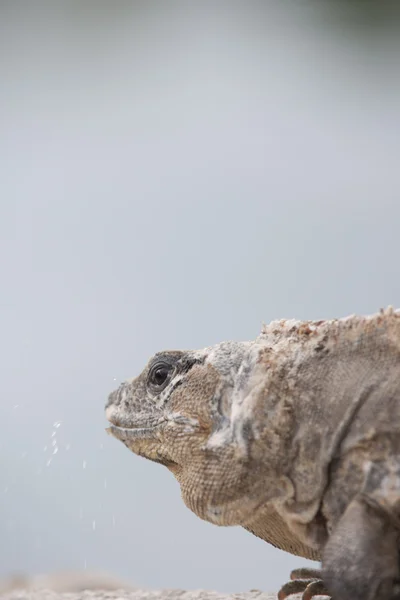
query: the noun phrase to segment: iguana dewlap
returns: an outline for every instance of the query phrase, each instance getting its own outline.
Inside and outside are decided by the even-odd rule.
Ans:
[[[111,423],[109,432],[135,453],[167,466],[179,481],[184,503],[201,518],[219,525],[240,525],[278,548],[311,559],[322,559],[323,580],[337,600],[382,600],[400,598],[399,544],[400,528],[400,313],[389,309],[369,317],[356,317],[326,321],[273,321],[253,342],[226,342],[198,351],[167,351],[156,354],[137,378],[124,383],[109,396],[105,414]]]

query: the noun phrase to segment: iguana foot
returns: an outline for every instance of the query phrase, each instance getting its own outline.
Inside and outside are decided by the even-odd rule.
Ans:
[[[291,581],[282,586],[278,593],[278,600],[284,600],[290,595],[302,593],[302,600],[310,600],[315,596],[325,596],[330,599],[331,597],[321,577],[321,571],[317,569],[300,568],[292,571],[290,575]]]

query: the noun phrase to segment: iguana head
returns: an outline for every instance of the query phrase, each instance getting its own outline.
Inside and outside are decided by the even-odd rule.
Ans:
[[[188,437],[202,437],[210,425],[206,409],[209,398],[202,400],[196,393],[196,382],[204,371],[205,356],[199,353],[176,351],[167,351],[158,353],[152,357],[143,371],[137,378],[122,383],[119,388],[110,394],[106,407],[106,416],[112,425],[108,431],[134,452],[151,460],[164,464],[172,469],[182,461],[182,454],[186,450]],[[183,435],[185,439],[185,444],[179,441]],[[197,396],[195,403],[193,396]]]
[[[245,395],[249,374],[258,356],[253,343],[226,342],[200,351],[164,351],[156,354],[137,378],[121,384],[119,388],[110,394],[106,407],[106,416],[111,424],[108,432],[121,441],[133,452],[166,466],[172,471],[180,483],[184,500],[189,507],[201,517],[219,523],[232,519],[232,501],[248,487],[248,468],[244,466],[248,460],[246,449],[237,443],[238,436],[251,437],[251,427],[245,417],[240,420],[240,401]]]

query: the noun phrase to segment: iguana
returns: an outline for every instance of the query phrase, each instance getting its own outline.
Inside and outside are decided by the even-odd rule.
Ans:
[[[400,312],[390,308],[372,316],[319,321],[279,320],[264,327],[258,338],[249,342],[224,342],[202,350],[161,352],[156,354],[137,378],[124,383],[107,398],[106,415],[111,424],[108,431],[135,453],[166,466],[179,481],[184,503],[201,518],[218,525],[239,525],[277,547],[305,558],[322,561],[322,571],[300,570],[292,573],[292,580],[281,589],[279,598],[301,591],[305,600],[316,594],[329,594],[337,600],[394,600],[400,597]]]

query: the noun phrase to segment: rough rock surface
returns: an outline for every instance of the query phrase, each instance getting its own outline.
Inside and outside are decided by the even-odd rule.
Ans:
[[[249,592],[233,594],[226,594],[210,591],[197,590],[193,591],[175,590],[138,590],[131,592],[126,592],[122,590],[112,591],[86,591],[78,593],[59,593],[48,590],[29,591],[25,590],[15,591],[1,595],[2,600],[226,600],[230,599],[235,600],[276,600],[276,594],[263,592],[255,590]]]
[[[60,571],[57,572],[33,575],[23,574],[24,573],[11,575],[0,580],[0,597],[3,598],[7,594],[17,591],[21,593],[34,592],[41,590],[45,590],[55,592],[59,594],[101,590],[103,592],[123,589],[127,594],[137,588],[126,581],[125,581],[108,573],[95,571]]]

